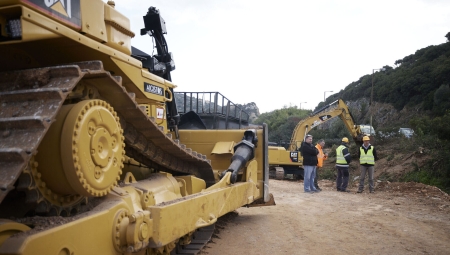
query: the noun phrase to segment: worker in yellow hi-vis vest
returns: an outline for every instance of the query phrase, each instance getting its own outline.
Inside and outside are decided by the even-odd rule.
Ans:
[[[360,160],[360,167],[361,171],[359,187],[357,193],[362,193],[364,189],[364,181],[367,172],[369,176],[369,189],[370,193],[374,193],[374,184],[373,180],[375,161],[378,160],[377,153],[374,146],[370,145],[370,138],[367,136],[363,136],[363,145],[359,148],[358,153],[358,157]]]
[[[336,167],[338,172],[337,175],[336,183],[337,187],[337,191],[344,192],[351,192],[347,189],[349,178],[349,164],[351,161],[351,157],[350,153],[348,149],[348,145],[349,141],[347,137],[343,137],[342,140],[341,144],[336,150]]]

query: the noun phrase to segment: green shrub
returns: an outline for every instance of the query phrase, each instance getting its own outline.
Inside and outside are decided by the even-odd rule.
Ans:
[[[334,144],[334,146],[333,144],[328,155],[330,157],[336,157],[336,148],[339,146],[337,145]]]
[[[323,179],[332,180],[336,179],[336,172],[335,168],[321,168],[323,169],[319,170],[319,179]]]
[[[402,181],[412,181],[434,186],[438,187],[442,190],[448,193],[450,192],[450,160],[448,156],[450,152],[449,150],[443,150],[433,153],[433,159],[426,162],[423,167],[420,168],[416,163],[413,162],[414,170],[408,173],[400,179]]]
[[[392,161],[390,160],[394,159],[394,154],[390,154],[387,158],[387,161]]]
[[[382,173],[378,176],[378,180],[385,181],[389,181],[391,182],[396,181],[388,172],[384,172]]]

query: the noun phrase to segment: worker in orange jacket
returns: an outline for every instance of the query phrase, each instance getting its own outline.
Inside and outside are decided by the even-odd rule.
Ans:
[[[325,141],[322,139],[320,139],[316,145],[316,149],[317,148],[319,152],[317,156],[318,160],[317,168],[316,171],[316,175],[314,179],[314,184],[317,190],[321,190],[318,185],[318,170],[322,168],[323,166],[323,161],[327,159],[328,158],[328,154],[323,152],[324,144],[325,146]]]

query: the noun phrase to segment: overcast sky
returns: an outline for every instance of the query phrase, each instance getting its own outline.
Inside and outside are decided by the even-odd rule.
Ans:
[[[152,40],[148,35],[140,37],[140,29],[144,27],[142,18],[151,5],[157,8],[166,22],[168,46],[174,57],[176,70],[171,73],[173,82],[177,85],[176,91],[210,92],[218,91],[235,103],[244,104],[254,101],[262,113],[300,104],[303,109],[313,109],[323,100],[325,91],[338,92],[354,81],[385,65],[395,67],[394,62],[424,47],[446,43],[445,35],[450,31],[450,0],[379,0],[375,1],[357,0],[279,0],[275,1],[255,0],[115,0],[116,8],[131,20],[131,28],[136,35],[132,40],[133,46],[147,53],[152,54]],[[326,92],[327,97],[334,93]]]

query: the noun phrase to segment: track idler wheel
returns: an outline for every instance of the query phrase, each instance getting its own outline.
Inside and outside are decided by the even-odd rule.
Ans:
[[[59,204],[59,200],[64,201],[65,197],[76,195],[100,197],[109,193],[120,178],[122,171],[125,154],[123,132],[121,128],[117,114],[109,104],[101,100],[86,100],[73,105],[63,106],[57,117],[57,121],[53,123],[38,150],[36,158],[39,174],[47,193],[53,194],[54,200],[50,200],[54,204]]]

